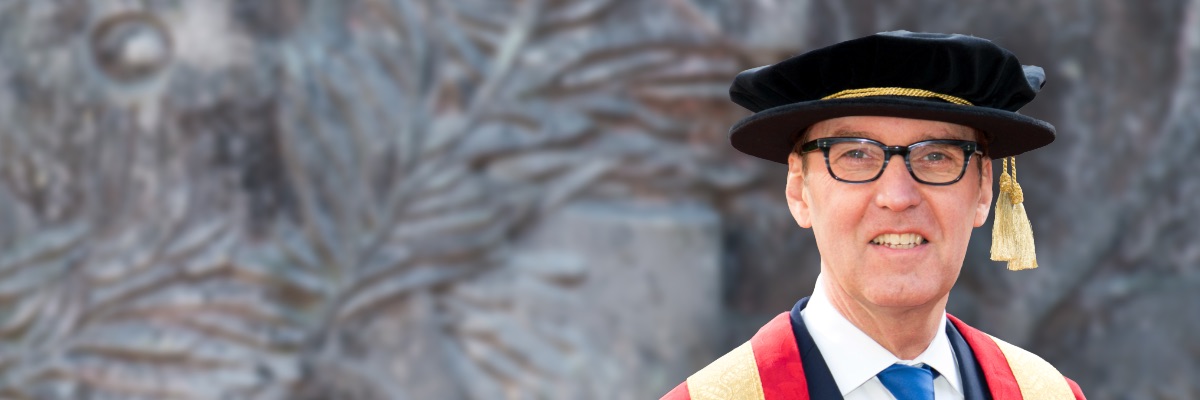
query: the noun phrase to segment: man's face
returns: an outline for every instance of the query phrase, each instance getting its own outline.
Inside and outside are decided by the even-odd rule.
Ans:
[[[882,175],[876,181],[855,184],[840,182],[829,175],[821,150],[802,155],[791,153],[786,194],[792,214],[800,226],[813,229],[822,262],[822,274],[828,278],[831,291],[847,295],[860,304],[884,307],[912,307],[944,300],[959,275],[972,229],[981,226],[987,218],[992,192],[990,159],[975,154],[970,164],[983,163],[982,170],[971,164],[960,181],[946,186],[925,185],[913,180],[902,159],[893,156]],[[907,146],[916,142],[933,139],[976,140],[973,128],[950,123],[890,117],[854,116],[826,120],[812,126],[805,140],[834,136],[868,138],[893,146]],[[917,246],[886,244],[909,241],[918,234]],[[803,160],[809,164],[806,172],[802,165]]]

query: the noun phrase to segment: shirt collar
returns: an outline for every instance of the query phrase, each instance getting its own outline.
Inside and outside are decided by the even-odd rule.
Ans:
[[[901,360],[851,323],[833,307],[824,290],[822,277],[818,276],[815,288],[806,308],[800,312],[803,319],[843,396],[856,389],[892,364],[899,363],[911,365],[926,364],[938,371],[957,392],[962,393],[956,359],[945,330],[947,320],[943,312],[938,331],[927,349],[912,360]]]

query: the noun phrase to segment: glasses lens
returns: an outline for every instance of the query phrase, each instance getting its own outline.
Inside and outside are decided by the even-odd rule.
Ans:
[[[957,180],[963,172],[963,168],[966,158],[962,147],[956,144],[938,143],[926,143],[910,148],[909,160],[913,174],[920,180],[930,183],[946,183]]]
[[[877,145],[866,142],[847,141],[834,143],[829,147],[828,159],[830,168],[834,176],[840,179],[848,181],[866,181],[875,178],[881,170],[884,162],[884,150]]]

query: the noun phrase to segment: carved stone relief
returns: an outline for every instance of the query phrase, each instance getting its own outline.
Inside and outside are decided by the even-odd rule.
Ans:
[[[289,0],[14,0],[0,3],[0,339],[0,397],[21,399],[344,399],[644,398],[658,396],[810,291],[819,259],[808,233],[793,226],[782,200],[782,168],[739,155],[728,146],[724,131],[744,113],[727,101],[728,80],[739,71],[834,41],[890,29],[970,32],[995,39],[1051,73],[1048,88],[1028,112],[1057,123],[1060,142],[1021,160],[1043,268],[1026,274],[1003,274],[986,260],[987,225],[975,237],[950,310],[1004,338],[1043,353],[1098,399],[1150,393],[1152,398],[1196,398],[1195,332],[1197,269],[1195,210],[1196,117],[1198,1],[1168,1],[1138,6],[1108,0],[1103,7],[1034,0],[1002,3],[925,1],[523,0],[519,1]]]

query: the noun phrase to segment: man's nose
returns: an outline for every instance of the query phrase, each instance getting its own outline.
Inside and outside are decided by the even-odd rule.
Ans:
[[[901,155],[894,155],[877,181],[876,202],[878,206],[897,211],[901,211],[919,204],[921,200],[917,185],[920,185],[909,172]]]

